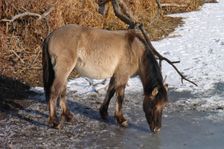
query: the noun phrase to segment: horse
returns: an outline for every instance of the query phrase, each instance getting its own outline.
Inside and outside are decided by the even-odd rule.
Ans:
[[[157,61],[149,48],[147,48],[144,38],[133,30],[124,30],[112,31],[101,29],[80,26],[73,24],[69,25],[66,25],[50,33],[45,39],[43,43],[43,53],[42,57],[43,73],[43,81],[46,100],[48,101],[49,115],[48,124],[54,128],[62,128],[64,121],[71,121],[73,118],[73,114],[69,110],[66,98],[66,87],[67,79],[72,71],[76,70],[80,76],[87,77],[93,79],[101,79],[110,78],[109,84],[104,101],[101,105],[99,111],[102,119],[107,119],[108,113],[108,107],[111,99],[116,92],[116,100],[114,116],[119,125],[124,127],[128,127],[128,122],[123,115],[122,108],[122,104],[124,99],[125,87],[129,78],[138,75],[142,83],[144,92],[143,110],[150,129],[153,132],[160,132],[162,116],[162,112],[168,100],[167,92],[167,88],[164,84],[160,68]],[[56,105],[58,100],[62,111],[61,116],[61,120],[59,121],[56,114]]]

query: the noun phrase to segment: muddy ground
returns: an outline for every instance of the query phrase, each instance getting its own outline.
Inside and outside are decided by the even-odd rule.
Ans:
[[[126,117],[129,121],[129,128],[121,128],[116,122],[113,116],[115,99],[113,97],[109,110],[109,118],[107,121],[103,121],[100,117],[98,110],[103,100],[105,94],[105,90],[99,93],[78,94],[74,92],[68,92],[69,106],[78,122],[65,124],[64,129],[60,130],[53,129],[48,127],[47,122],[48,115],[47,106],[42,92],[38,93],[30,92],[27,93],[28,97],[23,97],[15,99],[4,97],[3,101],[1,101],[0,122],[0,148],[85,148],[141,148],[164,149],[172,149],[176,148],[181,149],[189,148],[194,149],[202,148],[207,149],[222,149],[224,144],[223,141],[224,133],[223,120],[215,121],[206,118],[207,116],[213,114],[211,112],[201,111],[200,112],[196,110],[197,105],[192,105],[188,107],[174,104],[177,100],[191,98],[201,98],[203,95],[195,95],[190,92],[184,91],[181,92],[171,88],[169,92],[169,104],[164,111],[163,120],[163,126],[161,132],[158,134],[152,134],[149,130],[142,108],[142,103],[143,99],[142,92],[131,92],[127,91],[123,110]]]

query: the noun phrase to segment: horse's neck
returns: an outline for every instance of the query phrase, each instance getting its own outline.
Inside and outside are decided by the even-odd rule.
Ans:
[[[152,78],[148,76],[143,76],[145,77],[141,77],[142,85],[143,83],[144,94],[146,95],[150,95],[155,87],[158,86],[159,83],[158,82],[156,78]]]
[[[158,64],[154,57],[155,56],[151,56],[146,53],[147,54],[144,54],[141,66],[141,73],[140,75],[142,82],[145,94],[151,94],[152,90],[157,86],[157,87],[162,86],[162,77],[161,72],[159,68]]]

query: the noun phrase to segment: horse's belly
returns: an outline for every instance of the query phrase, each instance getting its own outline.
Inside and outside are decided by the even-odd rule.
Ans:
[[[79,62],[76,67],[76,69],[81,76],[86,77],[93,79],[103,79],[108,78],[113,76],[111,75],[113,75],[116,68],[116,64],[111,64],[105,65],[105,63],[103,64],[87,63],[81,62],[81,63]]]

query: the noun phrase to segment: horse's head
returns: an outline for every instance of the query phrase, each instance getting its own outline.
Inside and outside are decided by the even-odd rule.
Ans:
[[[156,133],[156,132],[160,131],[162,118],[162,113],[165,106],[168,100],[167,97],[167,91],[168,87],[169,86],[165,85],[161,87],[155,87],[151,93],[151,95],[149,95],[145,96],[143,104],[143,107],[145,114],[147,120],[150,128],[152,132]]]

